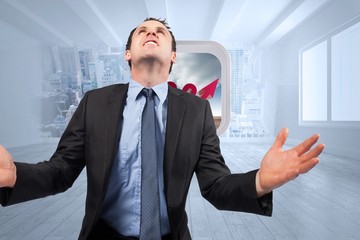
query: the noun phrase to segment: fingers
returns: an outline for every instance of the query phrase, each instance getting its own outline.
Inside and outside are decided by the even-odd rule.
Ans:
[[[272,147],[281,149],[282,147],[285,143],[288,136],[288,129],[286,128],[282,128],[278,134]]]
[[[325,147],[325,145],[323,144],[318,144],[315,148],[305,154],[300,157],[300,162],[305,162],[309,159],[316,158],[321,154]]]
[[[319,144],[313,149],[299,158],[300,160],[299,170],[299,174],[303,174],[308,172],[309,171],[318,164],[320,160],[319,160],[318,156],[321,154],[325,147],[325,145],[323,144]]]
[[[311,148],[318,140],[320,136],[319,134],[314,134],[314,135],[304,141],[298,145],[293,148],[293,151],[294,149],[297,153],[299,157],[300,156],[302,155],[311,149]]]
[[[313,158],[307,161],[302,164],[300,170],[299,169],[299,174],[303,174],[308,172],[309,171],[319,163],[319,159],[317,158]]]

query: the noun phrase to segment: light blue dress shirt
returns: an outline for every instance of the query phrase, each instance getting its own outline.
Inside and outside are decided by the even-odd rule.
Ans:
[[[106,223],[122,235],[127,236],[139,236],[140,230],[141,200],[141,121],[142,113],[146,100],[142,94],[139,94],[144,87],[131,79],[129,86],[125,107],[124,106],[122,129],[118,150],[114,162],[108,188],[103,205],[102,218]],[[165,82],[151,88],[156,92],[155,101],[155,110],[158,124],[156,136],[157,145],[160,200],[161,234],[165,235],[170,233],[170,228],[164,190],[163,166],[165,134],[167,111],[167,104],[168,84]]]

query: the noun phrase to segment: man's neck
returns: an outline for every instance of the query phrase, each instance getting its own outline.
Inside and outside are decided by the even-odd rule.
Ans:
[[[158,66],[134,66],[133,64],[131,72],[131,78],[135,81],[146,87],[152,87],[164,82],[168,80],[168,67],[166,70],[164,67]]]

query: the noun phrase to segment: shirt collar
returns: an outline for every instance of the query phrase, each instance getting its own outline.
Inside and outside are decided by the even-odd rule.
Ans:
[[[153,91],[155,92],[159,99],[161,104],[163,104],[165,101],[167,97],[168,91],[168,83],[166,82],[164,82],[152,87]],[[135,101],[138,95],[144,87],[139,83],[131,79],[129,83],[128,94],[128,98],[134,101]]]

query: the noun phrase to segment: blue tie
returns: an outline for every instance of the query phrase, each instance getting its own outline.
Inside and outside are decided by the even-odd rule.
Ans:
[[[143,111],[141,133],[141,166],[142,170],[141,193],[141,215],[140,236],[140,240],[161,240],[160,221],[160,210],[159,189],[156,146],[156,134],[155,127],[156,129],[154,95],[153,90],[144,88],[141,93],[146,97],[146,103]]]

